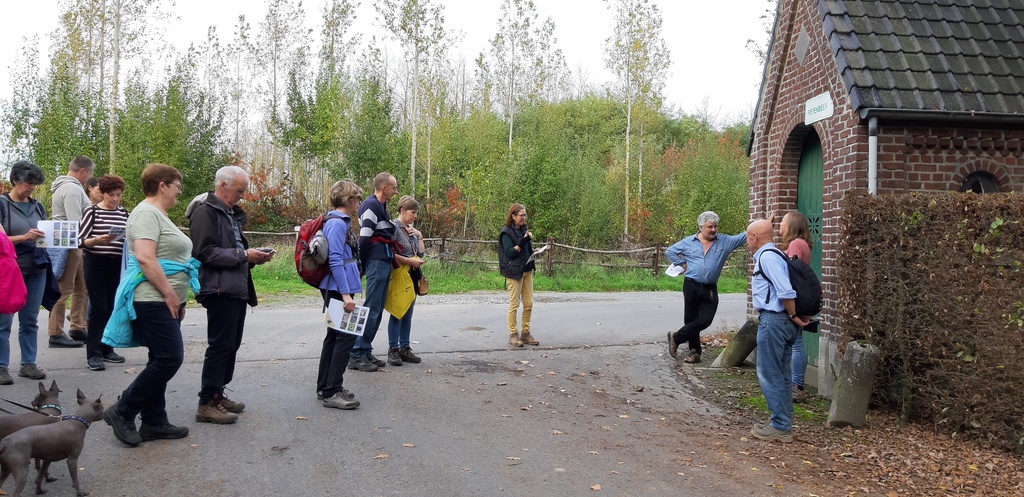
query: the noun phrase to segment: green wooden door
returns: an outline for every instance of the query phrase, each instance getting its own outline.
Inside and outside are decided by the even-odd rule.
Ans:
[[[804,144],[800,160],[798,172],[797,210],[807,216],[813,241],[811,266],[821,279],[822,253],[821,240],[823,200],[823,153],[819,137],[812,131],[808,136]],[[817,366],[819,353],[818,334],[804,332],[803,339],[809,364]]]

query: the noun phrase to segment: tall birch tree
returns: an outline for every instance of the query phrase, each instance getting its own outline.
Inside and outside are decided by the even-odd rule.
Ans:
[[[630,188],[630,150],[634,107],[639,102],[650,102],[661,95],[670,61],[669,52],[661,33],[662,21],[660,9],[648,0],[607,0],[615,9],[615,23],[613,36],[606,39],[605,54],[605,67],[614,73],[618,80],[617,93],[626,106],[624,210],[623,239],[629,238]]]
[[[434,4],[429,0],[377,0],[375,4],[379,22],[390,32],[392,36],[403,48],[406,60],[410,68],[411,102],[411,116],[409,122],[411,129],[410,174],[411,191],[415,192],[417,152],[417,131],[419,116],[419,98],[421,77],[429,60],[432,50],[445,42],[446,34],[444,28],[443,6]]]

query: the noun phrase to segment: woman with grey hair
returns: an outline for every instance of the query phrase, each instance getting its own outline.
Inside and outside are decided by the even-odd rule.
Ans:
[[[31,197],[36,187],[46,181],[41,169],[33,163],[24,160],[13,164],[10,175],[11,191],[0,196],[0,223],[15,247],[17,262],[27,289],[26,305],[18,313],[19,328],[18,337],[21,354],[21,364],[19,376],[37,380],[47,377],[35,364],[37,351],[38,314],[46,286],[48,266],[37,258],[36,240],[45,236],[37,227],[39,221],[48,219],[45,207]],[[13,314],[0,315],[0,385],[9,385],[14,382],[8,371]]]

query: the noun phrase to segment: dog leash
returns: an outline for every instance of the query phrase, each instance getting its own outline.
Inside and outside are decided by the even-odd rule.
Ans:
[[[27,410],[41,414],[51,418],[58,419],[60,417],[50,414],[41,412],[40,408],[41,409],[48,408],[55,408],[58,412],[62,412],[61,406],[54,404],[49,404],[41,406],[40,405],[38,409],[33,407],[26,406],[22,404],[6,399],[0,399],[5,401],[16,406],[23,408]],[[5,410],[3,411],[8,413],[13,414]],[[3,410],[1,407],[0,410]]]

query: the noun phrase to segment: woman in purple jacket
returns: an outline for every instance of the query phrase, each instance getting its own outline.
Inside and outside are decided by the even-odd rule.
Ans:
[[[355,308],[354,294],[362,292],[357,255],[353,253],[352,246],[356,246],[350,238],[356,236],[350,229],[351,219],[355,216],[361,200],[362,190],[354,182],[343,180],[334,184],[330,191],[330,202],[334,209],[328,213],[322,230],[328,242],[330,271],[319,286],[325,299],[329,298],[343,302],[345,312],[352,312]],[[352,393],[343,388],[343,376],[349,361],[351,351],[356,339],[356,335],[327,328],[320,359],[317,381],[317,394],[325,407],[341,409],[356,409],[360,404]]]

